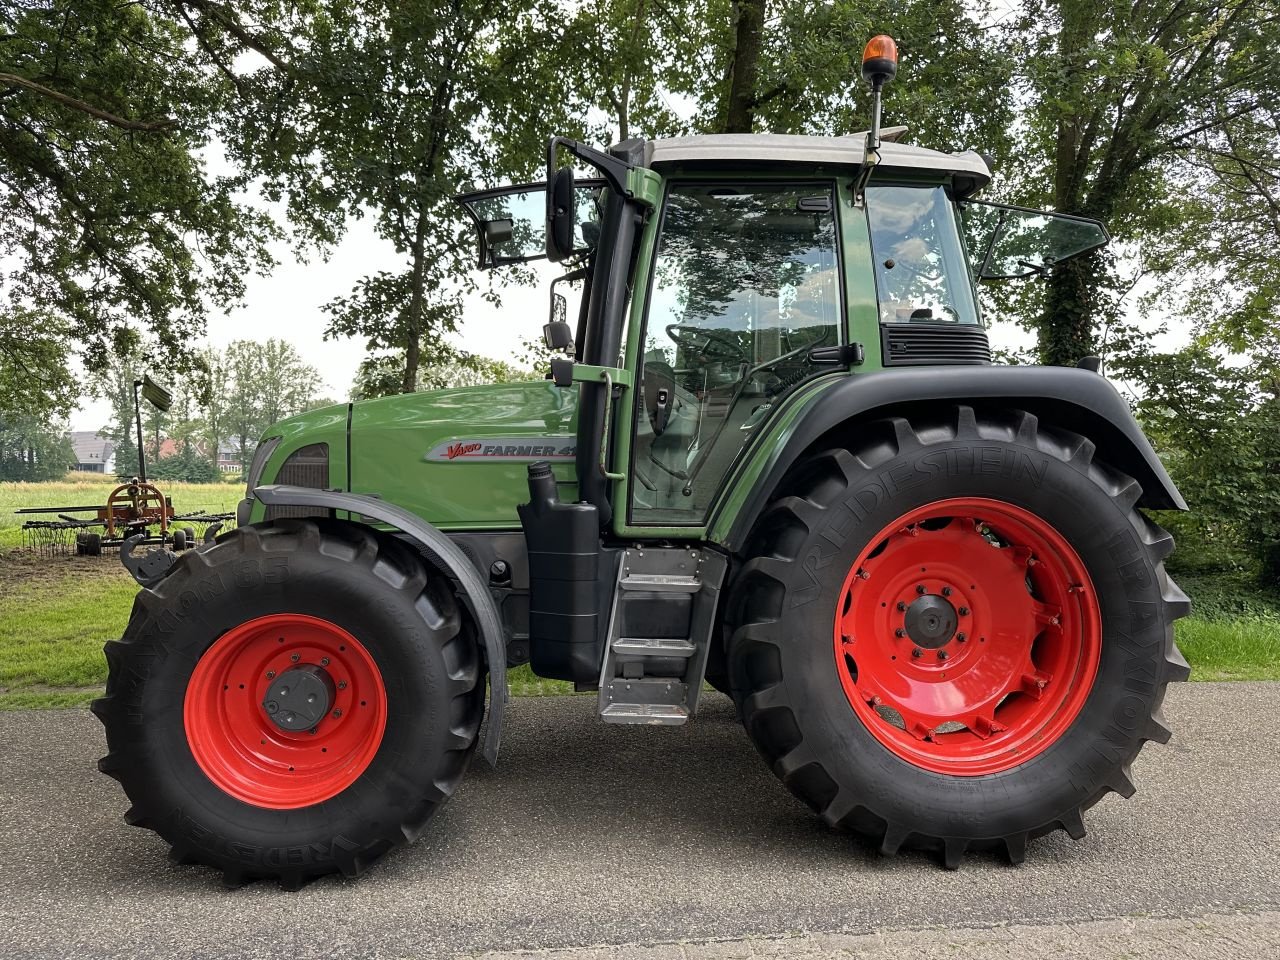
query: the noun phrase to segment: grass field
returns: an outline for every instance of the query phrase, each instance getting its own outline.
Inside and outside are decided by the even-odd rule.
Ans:
[[[17,546],[22,543],[21,527],[24,521],[31,519],[56,519],[56,515],[38,516],[15,515],[14,511],[21,508],[44,506],[82,506],[103,504],[111,489],[119,482],[111,475],[73,474],[66,481],[37,483],[0,483],[0,548]],[[198,510],[219,513],[232,512],[243,495],[244,485],[227,483],[209,484],[192,484],[163,481],[157,484],[164,494],[172,498],[177,513],[190,513]],[[81,513],[73,516],[89,518],[91,514]]]
[[[112,553],[103,557],[43,556],[10,547],[19,542],[10,512],[20,506],[65,499],[65,505],[98,502],[107,483],[89,482],[36,485],[0,484],[0,710],[80,705],[99,693],[105,680],[104,641],[119,636],[126,623],[137,588]],[[1197,615],[1177,622],[1177,641],[1193,667],[1192,680],[1280,679],[1280,597],[1242,581],[1187,579],[1182,584],[1196,604]],[[242,495],[239,485],[167,485],[179,510],[207,509],[225,511]],[[566,694],[573,689],[568,683],[540,679],[523,666],[510,674],[513,696]]]

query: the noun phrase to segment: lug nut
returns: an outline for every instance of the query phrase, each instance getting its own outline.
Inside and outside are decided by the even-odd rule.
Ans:
[[[970,612],[968,607],[962,606],[957,611],[960,616],[968,616]]]
[[[966,633],[961,632],[956,635],[957,642],[965,642],[967,639]]]
[[[896,628],[895,631],[895,637],[901,638],[905,636],[905,630],[902,628]]]
[[[342,711],[339,709],[332,711],[332,717],[336,719],[342,717]]]
[[[952,595],[952,589],[949,587],[943,587],[941,592],[944,597],[948,597]]]
[[[937,659],[940,661],[945,661],[948,657],[948,653],[944,650],[939,650],[937,654]]]
[[[919,658],[923,655],[923,651],[918,647],[913,649],[911,654],[913,658]]]
[[[903,612],[907,609],[907,605],[904,601],[900,601],[896,604],[896,608],[899,612]]]
[[[266,674],[266,679],[270,680],[275,678],[276,674],[275,671],[268,670]]]
[[[344,681],[339,681],[338,685],[338,689],[347,689],[347,683],[344,679]]]
[[[290,658],[292,662],[298,662],[300,659],[300,654],[294,653]]]
[[[329,657],[322,657],[320,663],[321,666],[328,666],[330,662]]]
[[[926,592],[926,587],[922,584],[920,584],[915,588],[918,595],[924,595]]]

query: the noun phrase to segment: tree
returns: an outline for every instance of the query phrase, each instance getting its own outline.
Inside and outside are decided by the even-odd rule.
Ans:
[[[1258,268],[1262,248],[1252,245],[1262,231],[1274,248],[1276,229],[1274,184],[1279,173],[1275,95],[1280,88],[1280,69],[1271,53],[1280,35],[1274,3],[1233,0],[1192,4],[1179,1],[1100,5],[1088,0],[1026,0],[1022,17],[1010,25],[1004,39],[1020,55],[1019,94],[1026,106],[1016,173],[1020,201],[1105,220],[1121,244],[1136,244],[1152,270],[1174,283],[1187,277],[1202,278],[1207,264],[1224,267],[1247,300],[1260,289],[1271,304],[1275,297],[1274,269]],[[1036,321],[1042,362],[1068,364],[1094,350],[1099,312],[1106,308],[1107,289],[1115,287],[1113,263],[1105,253],[1076,260],[1051,273]],[[1251,263],[1253,271],[1231,272],[1232,263]],[[1264,214],[1251,230],[1239,230],[1260,211]]]
[[[22,308],[7,310],[0,306],[0,412],[21,412],[38,418],[67,415],[74,402],[77,386],[68,368],[67,360],[70,347],[65,327],[50,317]]]
[[[361,279],[349,294],[328,305],[328,336],[362,337],[370,350],[402,350],[401,390],[413,390],[424,349],[434,349],[460,324],[463,292],[470,288],[474,240],[452,198],[479,171],[498,177],[530,174],[540,159],[546,134],[565,115],[555,62],[539,39],[563,14],[553,0],[454,0],[444,3],[330,0],[291,22],[294,55],[289,71],[263,74],[258,94],[263,110],[245,114],[230,147],[237,160],[265,181],[269,194],[282,197],[292,218],[307,220],[316,206],[375,216],[375,228],[403,259],[399,265]]]
[[[128,353],[136,343],[132,323],[144,324],[165,351],[181,361],[191,340],[202,333],[209,307],[225,308],[243,296],[245,275],[271,265],[266,243],[279,233],[269,216],[245,206],[236,196],[248,183],[243,177],[210,176],[201,155],[211,143],[211,131],[236,96],[235,77],[216,68],[203,44],[190,43],[192,26],[217,20],[224,50],[247,48],[231,36],[238,14],[227,4],[190,0],[121,3],[114,0],[51,0],[0,6],[0,258],[17,264],[0,282],[10,313],[28,310],[57,322],[84,351],[87,364],[101,369],[110,353]]]
[[[27,414],[7,415],[0,414],[0,481],[19,481],[36,482],[62,478],[75,460],[75,455],[64,423],[50,424],[41,417]]]
[[[240,340],[229,344],[220,361],[225,377],[225,406],[218,410],[227,427],[227,435],[218,439],[235,438],[243,470],[247,470],[258,438],[272,423],[307,409],[314,400],[322,382],[318,372],[303,361],[295,348],[287,342],[273,338],[263,342]]]
[[[1240,365],[1227,363],[1211,349],[1195,345],[1177,353],[1144,352],[1129,357],[1118,367],[1121,373],[1143,383],[1143,395],[1135,407],[1141,422],[1192,509],[1188,514],[1171,513],[1161,518],[1180,540],[1175,562],[1179,569],[1197,571],[1244,570],[1274,584],[1280,583],[1280,491],[1275,479],[1280,472],[1280,392],[1277,388],[1275,356]]]

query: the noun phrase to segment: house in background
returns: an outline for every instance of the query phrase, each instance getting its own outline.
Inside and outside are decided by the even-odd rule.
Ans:
[[[217,467],[224,472],[239,472],[242,468],[239,446],[228,441],[219,445],[217,459]]]
[[[76,462],[70,468],[75,471],[99,473],[113,473],[115,465],[114,441],[99,436],[96,431],[73,431],[70,436]]]

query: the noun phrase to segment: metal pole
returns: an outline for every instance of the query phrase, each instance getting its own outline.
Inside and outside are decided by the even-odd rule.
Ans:
[[[139,481],[146,482],[145,461],[143,439],[143,430],[141,420],[139,395],[138,388],[143,384],[143,380],[138,379],[134,381],[133,391],[135,406],[136,429],[138,450],[139,472]]]

